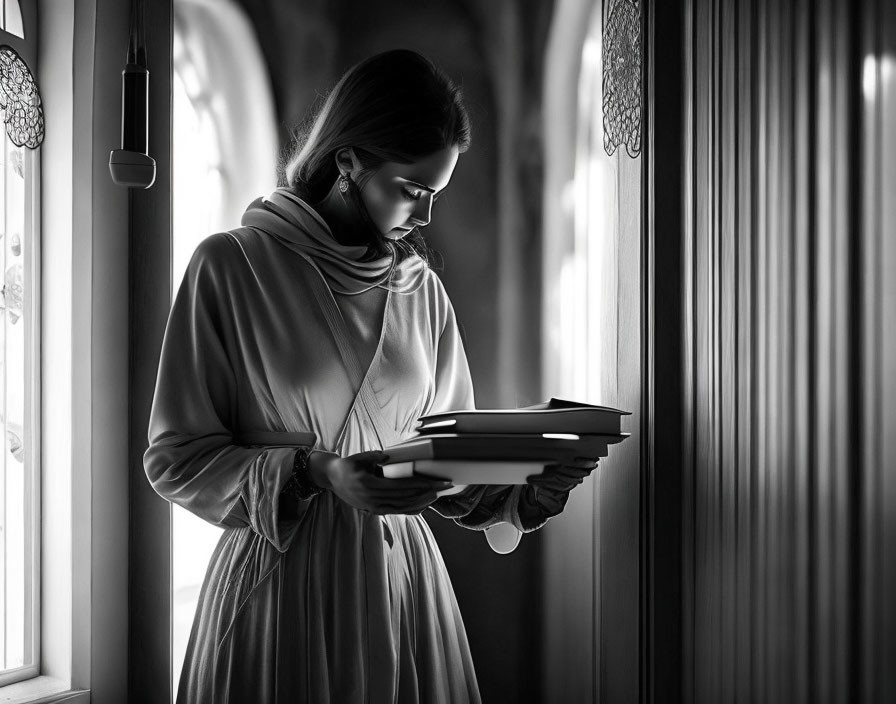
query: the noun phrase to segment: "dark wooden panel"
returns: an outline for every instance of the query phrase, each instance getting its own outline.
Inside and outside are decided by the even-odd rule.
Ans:
[[[683,469],[681,410],[683,349],[680,343],[683,311],[681,263],[683,203],[682,143],[689,133],[685,126],[684,82],[690,79],[682,69],[685,51],[680,39],[684,31],[684,14],[676,3],[645,3],[646,40],[651,49],[645,55],[647,105],[662,104],[667,108],[662,115],[646,110],[643,195],[646,207],[642,261],[642,283],[644,287],[642,358],[643,409],[642,492],[642,599],[646,602],[642,614],[642,701],[678,701],[682,690],[682,551],[681,538],[683,514],[681,510]]]
[[[799,0],[794,7],[793,47],[790,59],[793,71],[792,88],[795,98],[792,121],[794,143],[791,152],[793,190],[792,243],[793,251],[790,272],[793,329],[791,366],[793,401],[791,433],[793,480],[792,508],[793,514],[794,568],[792,590],[792,678],[791,696],[794,701],[810,702],[812,636],[810,607],[814,586],[810,575],[812,498],[811,494],[814,460],[812,448],[813,426],[810,420],[812,371],[811,359],[814,346],[813,299],[811,290],[812,254],[812,235],[815,225],[811,176],[814,172],[814,100],[811,31],[813,11],[810,0]]]
[[[147,430],[161,344],[170,304],[171,278],[171,1],[146,3],[146,37],[150,76],[150,122],[149,153],[156,161],[156,181],[149,190],[133,192],[131,200],[130,251],[131,320],[130,351],[130,518],[128,691],[130,702],[166,703],[171,701],[171,506],[153,491],[144,473],[142,458],[148,444]]]
[[[652,120],[669,109],[680,110],[682,139],[661,133],[653,121],[648,180],[648,249],[675,248],[659,237],[675,236],[682,262],[673,283],[653,266],[648,273],[650,360],[669,352],[680,362],[680,491],[674,519],[658,494],[649,493],[648,539],[655,542],[665,520],[681,539],[680,691],[660,695],[656,677],[669,671],[655,647],[662,639],[649,628],[647,687],[651,699],[698,701],[844,701],[859,696],[872,701],[894,688],[888,673],[896,625],[887,594],[894,592],[893,554],[892,480],[883,467],[893,466],[894,374],[887,350],[893,349],[894,297],[887,271],[893,267],[894,216],[884,203],[896,185],[893,41],[895,11],[878,0],[842,4],[831,0],[693,0],[679,6],[683,106],[656,89],[660,74],[655,68],[648,79]],[[681,336],[661,337],[655,296],[661,285],[679,296]],[[681,149],[682,192],[656,178],[665,171],[657,156],[670,146]],[[657,204],[669,193],[679,196],[682,210],[676,226],[658,227]],[[665,382],[649,362],[646,367],[651,422],[662,422],[657,413]],[[665,592],[648,583],[650,621],[670,605],[660,602]],[[668,40],[653,33],[649,50],[673,56]],[[656,429],[651,429],[650,462],[656,462]],[[650,558],[647,580],[657,580],[656,558]]]
[[[753,167],[755,153],[756,65],[758,34],[755,28],[756,2],[738,3],[735,35],[737,70],[737,104],[735,170],[736,185],[731,206],[735,213],[736,269],[737,284],[735,313],[737,342],[735,368],[737,379],[736,396],[732,405],[736,418],[736,461],[737,502],[735,583],[736,621],[733,639],[736,669],[734,681],[739,700],[749,701],[753,699],[753,683],[750,666],[755,653],[753,619],[756,592],[753,588],[755,556],[755,483],[753,435],[753,408],[755,384],[754,319],[755,308],[752,288],[755,266],[753,229],[756,221],[752,198],[757,185],[757,175]]]
[[[639,692],[639,574],[641,475],[640,470],[641,398],[640,358],[641,338],[641,289],[639,275],[641,268],[641,158],[632,159],[621,149],[611,158],[615,163],[618,196],[614,240],[607,249],[616,251],[616,274],[610,276],[615,290],[604,298],[603,326],[616,325],[618,330],[611,359],[602,362],[604,378],[602,394],[608,405],[629,410],[633,415],[625,422],[632,435],[601,463],[597,509],[595,517],[599,548],[598,567],[599,644],[598,653],[600,663],[598,701],[632,701]]]
[[[695,0],[686,0],[684,7],[682,44],[684,48],[683,72],[684,76],[684,140],[682,152],[675,157],[682,161],[683,183],[682,201],[683,205],[682,231],[678,233],[681,243],[682,348],[682,388],[681,403],[677,415],[681,418],[682,468],[681,486],[682,622],[682,693],[685,701],[693,701],[695,694],[695,653],[697,645],[694,624],[696,616],[695,553],[693,539],[695,532],[695,426],[693,412],[695,397],[695,277],[694,261],[695,203],[695,160],[689,157],[696,152],[696,126],[697,112],[693,98],[697,86],[694,45],[697,33]],[[656,355],[663,355],[666,347],[678,347],[677,340],[670,338],[662,341],[663,347],[658,347]],[[670,609],[678,605],[665,605]]]
[[[702,700],[718,689],[721,648],[719,629],[720,595],[717,583],[720,573],[716,568],[717,541],[720,535],[716,513],[718,485],[717,435],[714,426],[716,416],[714,339],[717,320],[714,309],[717,299],[714,289],[716,269],[715,262],[714,192],[715,106],[715,3],[698,1],[695,5],[694,62],[694,176],[693,183],[694,223],[693,248],[690,254],[693,269],[694,365],[692,418],[694,423],[694,532],[691,538],[694,544],[694,646],[695,698]]]
[[[896,279],[896,202],[892,195],[896,190],[896,88],[896,4],[879,0],[869,14],[868,23],[878,26],[879,38],[877,57],[879,64],[876,138],[869,149],[878,155],[873,247],[868,250],[877,269],[880,288],[868,302],[870,310],[876,310],[876,319],[867,327],[870,337],[866,342],[873,351],[873,364],[869,364],[867,395],[874,400],[874,414],[869,416],[868,431],[875,440],[876,452],[872,460],[874,482],[868,484],[876,510],[869,512],[875,538],[866,566],[877,574],[875,599],[866,608],[867,629],[872,646],[865,651],[869,656],[873,653],[877,660],[869,660],[869,673],[875,687],[869,687],[879,701],[896,701],[896,668],[887,665],[896,661],[896,601],[891,596],[896,593],[896,474],[893,470],[896,465],[896,365],[893,352],[896,348]]]
[[[718,348],[716,365],[717,381],[717,425],[719,452],[721,518],[719,547],[721,564],[721,611],[719,624],[722,641],[726,643],[737,630],[737,510],[738,506],[737,461],[737,415],[734,411],[737,389],[737,246],[736,229],[737,129],[739,116],[737,102],[737,7],[730,4],[720,4],[717,13],[717,54],[716,85],[719,92],[717,104],[718,144],[716,151],[716,168],[718,187],[716,203],[717,251],[717,284]],[[728,702],[736,698],[737,647],[721,647],[720,679],[723,696]]]
[[[896,347],[896,286],[892,273],[896,268],[896,205],[891,195],[896,191],[896,58],[896,5],[883,2],[867,2],[862,20],[863,92],[863,220],[861,272],[862,290],[862,376],[864,380],[862,406],[864,425],[861,437],[865,449],[862,534],[864,538],[862,576],[862,642],[863,648],[862,699],[866,701],[891,701],[896,699],[896,670],[891,666],[896,656],[896,611],[892,597],[896,590],[896,481],[893,470],[896,462],[896,374],[893,352]]]
[[[816,557],[813,578],[819,587],[813,617],[816,623],[816,695],[818,701],[844,701],[848,695],[849,639],[849,500],[846,474],[851,465],[847,434],[849,426],[848,384],[848,257],[849,217],[846,197],[849,141],[847,131],[848,59],[845,11],[836,3],[820,3],[817,13],[818,25],[817,163],[816,182],[818,213],[815,254],[817,343],[814,352],[816,405],[815,409],[817,470],[814,495],[815,507]]]

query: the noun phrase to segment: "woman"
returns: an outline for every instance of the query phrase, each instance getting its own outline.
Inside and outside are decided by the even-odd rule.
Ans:
[[[411,436],[417,418],[427,413],[473,407],[473,389],[452,306],[437,276],[428,268],[419,229],[429,222],[433,204],[449,183],[459,154],[470,145],[470,125],[458,88],[426,59],[410,51],[392,51],[370,58],[348,71],[331,93],[285,169],[285,186],[249,206],[240,228],[208,237],[196,249],[172,309],[163,345],[145,460],[146,473],[158,493],[226,529],[211,559],[188,646],[177,700],[185,702],[476,702],[480,697],[462,621],[437,545],[420,513],[429,506],[466,527],[480,530],[506,520],[522,531],[535,529],[562,509],[568,493],[594,465],[557,468],[524,487],[477,486],[439,497],[451,484],[426,478],[383,479],[381,450]]]

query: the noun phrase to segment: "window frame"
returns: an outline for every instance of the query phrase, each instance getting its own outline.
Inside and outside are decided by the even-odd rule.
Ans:
[[[7,25],[11,23],[8,20],[8,6],[11,4],[15,6],[16,12],[16,16],[18,24],[22,29],[24,36],[24,19],[19,1],[20,0],[0,0],[2,3],[2,16],[0,16],[2,20],[2,27],[0,27],[0,32],[22,39],[25,37],[7,29]]]
[[[5,695],[5,687],[33,678],[39,674],[41,635],[41,488],[42,484],[41,379],[42,322],[41,313],[41,171],[42,147],[33,150],[25,147],[23,151],[23,177],[26,182],[25,229],[30,235],[30,245],[24,248],[25,281],[26,289],[23,295],[24,306],[21,320],[28,332],[25,338],[25,369],[26,387],[24,391],[23,443],[27,453],[25,467],[29,470],[25,486],[25,526],[26,534],[25,557],[25,600],[31,604],[30,623],[25,623],[25,634],[30,632],[31,648],[30,664],[6,670],[0,668],[0,695]],[[0,28],[0,44],[9,46],[19,54],[37,80],[38,76],[36,16],[35,8],[28,5],[24,8],[15,0],[18,6],[24,38]],[[5,140],[9,139],[4,130],[0,137]]]
[[[21,321],[27,325],[24,351],[26,388],[24,393],[23,444],[26,450],[25,511],[25,601],[30,604],[30,622],[25,625],[26,641],[31,640],[29,664],[0,671],[0,688],[37,676],[39,672],[40,640],[40,559],[41,531],[40,498],[42,466],[41,461],[41,422],[40,405],[41,393],[40,364],[41,336],[40,295],[41,289],[40,266],[40,204],[40,150],[23,149],[23,177],[26,183],[25,230],[30,236],[30,244],[24,248],[26,289],[23,295],[24,306]],[[9,34],[0,29],[0,38],[5,40]]]
[[[42,204],[35,214],[40,231],[41,270],[40,507],[40,594],[39,667],[35,677],[0,687],[0,699],[12,702],[54,702],[127,701],[129,612],[128,605],[128,545],[129,481],[128,384],[129,342],[128,247],[128,190],[113,185],[108,170],[109,151],[120,141],[121,73],[125,60],[122,38],[128,35],[130,4],[108,0],[39,0],[23,5],[26,36],[36,44],[27,58],[41,88],[47,129],[38,172]],[[147,10],[167,16],[165,3],[152,3]]]

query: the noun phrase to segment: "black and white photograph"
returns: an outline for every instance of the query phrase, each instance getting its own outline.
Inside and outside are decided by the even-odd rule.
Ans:
[[[0,195],[0,429],[0,701],[12,704],[811,704],[896,702],[896,214],[896,3],[883,0],[0,0]]]

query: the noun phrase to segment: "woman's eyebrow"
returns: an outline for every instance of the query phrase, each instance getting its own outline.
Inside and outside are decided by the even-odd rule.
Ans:
[[[404,179],[406,182],[418,187],[431,193],[436,193],[436,190],[430,187],[420,183],[414,181],[409,179]]]

